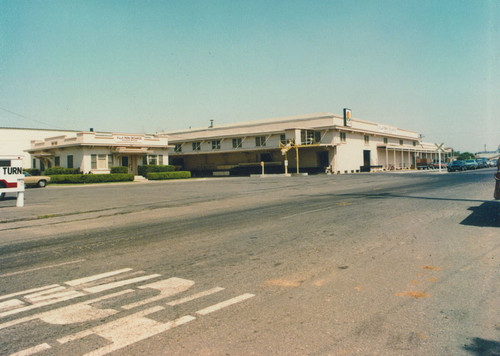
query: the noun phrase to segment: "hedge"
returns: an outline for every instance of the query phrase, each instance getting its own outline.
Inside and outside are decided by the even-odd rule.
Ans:
[[[124,174],[128,173],[128,167],[122,166],[113,166],[112,168],[111,166],[110,173],[112,174],[116,173],[120,173]]]
[[[51,183],[57,183],[61,184],[72,183],[95,183],[110,182],[133,181],[135,176],[132,174],[125,174],[117,173],[115,174],[77,174],[59,175],[55,175],[51,176]]]
[[[25,168],[27,169],[23,169],[23,171],[28,173],[32,175],[33,176],[39,176],[40,174],[40,170],[35,168]]]
[[[51,167],[53,168],[49,168],[45,169],[44,174],[52,176],[53,175],[64,175],[81,174],[79,168],[71,168],[55,167]]]
[[[180,179],[191,178],[191,172],[189,171],[173,171],[169,172],[161,172],[157,173],[157,172],[148,173],[147,175],[147,179],[149,180],[153,180],[174,179]]]
[[[174,166],[170,165],[139,165],[138,168],[138,174],[147,178],[147,174],[150,173],[166,172],[170,172],[174,171]]]

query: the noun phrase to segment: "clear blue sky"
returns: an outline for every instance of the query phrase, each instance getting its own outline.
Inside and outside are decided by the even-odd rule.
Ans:
[[[48,0],[44,1],[0,0],[0,126],[99,130],[130,132],[151,132],[208,126],[210,118],[218,124],[321,112],[341,114],[344,107],[352,108],[353,117],[388,124],[422,133],[426,141],[446,144],[458,150],[481,151],[486,143],[488,149],[495,149],[500,143],[500,2],[496,0],[368,0],[322,1],[264,0],[136,1]]]

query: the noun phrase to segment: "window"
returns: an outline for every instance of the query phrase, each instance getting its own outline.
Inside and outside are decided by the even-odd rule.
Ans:
[[[148,161],[147,160],[147,155],[144,155],[142,160],[142,164],[145,165],[147,165]]]
[[[388,138],[386,137],[385,136],[383,140],[384,144],[388,144]]]
[[[97,169],[97,155],[95,154],[91,154],[91,169]]]
[[[319,131],[315,131],[314,134],[314,143],[319,144],[321,141],[321,132]]]
[[[192,145],[192,149],[193,151],[197,151],[201,150],[201,143],[199,142],[193,142]]]
[[[60,156],[55,156],[54,159],[54,166],[56,167],[60,167]]]
[[[403,145],[404,141],[403,143],[403,140],[399,140],[399,144],[402,145]]]
[[[345,143],[346,141],[346,133],[344,132],[340,132],[340,141]]]
[[[266,146],[266,137],[264,136],[259,136],[255,137],[255,143],[257,147],[261,147]]]
[[[159,165],[163,165],[163,155],[158,155],[158,163]]]
[[[157,165],[157,156],[155,155],[148,155],[148,164],[151,165]]]
[[[232,140],[232,147],[235,148],[241,148],[242,146],[242,138],[235,138],[233,139]]]
[[[216,150],[221,148],[221,141],[219,140],[213,140],[212,143],[212,150]]]
[[[97,169],[106,169],[107,167],[107,155],[105,154],[98,154],[97,157]]]
[[[286,145],[287,144],[286,135],[284,134],[280,134],[280,143],[284,145]]]
[[[68,155],[67,158],[67,168],[74,168],[73,163],[73,155]]]
[[[33,159],[32,162],[32,168],[36,168],[36,159]]]
[[[110,169],[113,165],[113,158],[112,154],[108,154],[108,168]]]
[[[182,152],[182,144],[175,144],[174,151],[175,152]]]
[[[320,143],[321,139],[321,133],[320,131],[306,130],[301,130],[301,141],[303,145],[318,144]]]
[[[417,142],[415,141],[413,141],[413,146],[417,146]]]
[[[369,144],[369,136],[368,135],[364,135],[364,142],[365,144]]]

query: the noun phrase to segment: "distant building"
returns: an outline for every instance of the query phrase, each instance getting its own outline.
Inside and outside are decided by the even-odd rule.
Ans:
[[[163,133],[169,136],[169,143],[174,146],[169,152],[172,164],[181,166],[185,169],[202,174],[226,175],[238,172],[259,172],[262,161],[267,172],[284,172],[286,161],[291,172],[295,172],[298,164],[300,172],[322,172],[329,171],[340,174],[379,170],[397,170],[415,168],[417,158],[439,159],[436,144],[421,142],[417,132],[397,128],[389,125],[342,117],[327,113],[289,117],[219,126],[211,124],[209,128],[193,129]],[[452,152],[448,147],[443,155],[443,160]],[[289,143],[294,147],[283,154]]]

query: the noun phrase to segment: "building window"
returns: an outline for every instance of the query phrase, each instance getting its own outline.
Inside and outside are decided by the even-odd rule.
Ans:
[[[286,135],[284,134],[280,134],[280,143],[284,145],[286,145],[287,144]]]
[[[148,155],[148,164],[151,165],[157,165],[157,156],[155,155]]]
[[[314,134],[314,143],[319,144],[321,141],[321,132],[319,131],[315,131]]]
[[[91,169],[97,169],[97,155],[95,154],[91,154]]]
[[[219,140],[214,140],[210,143],[212,143],[212,150],[217,150],[221,148],[221,141]]]
[[[413,141],[413,146],[417,146],[417,142],[415,141]]]
[[[142,163],[143,165],[147,165],[148,161],[147,160],[147,155],[144,155],[142,159]]]
[[[174,151],[175,152],[182,152],[182,144],[175,144]]]
[[[100,169],[106,169],[107,167],[107,155],[105,154],[98,154],[97,157],[97,168]]]
[[[201,149],[201,143],[199,142],[193,142],[192,145],[192,150],[195,151],[200,151]]]
[[[158,163],[159,165],[163,165],[163,155],[159,154],[161,155],[158,155]]]
[[[301,130],[301,143],[304,145],[319,144],[321,140],[321,133],[320,131],[306,130]]]
[[[241,148],[242,146],[242,138],[235,138],[233,139],[232,140],[232,147],[235,148]]]
[[[113,158],[112,154],[108,154],[108,168],[110,169],[113,165]]]
[[[264,136],[259,136],[255,137],[255,144],[257,147],[261,147],[266,146],[266,137]]]
[[[36,168],[36,159],[33,159],[32,162],[32,168]]]
[[[346,133],[344,132],[340,132],[340,141],[345,143],[346,141]]]
[[[389,138],[385,137],[383,139],[384,144],[388,144],[388,139]]]
[[[73,155],[68,155],[67,158],[67,168],[74,168],[73,165]]]
[[[399,140],[399,144],[402,145],[404,144],[403,140]]]
[[[60,167],[60,156],[55,156],[54,159],[54,166],[56,167]]]
[[[364,142],[365,144],[369,144],[369,136],[368,135],[364,135]]]

